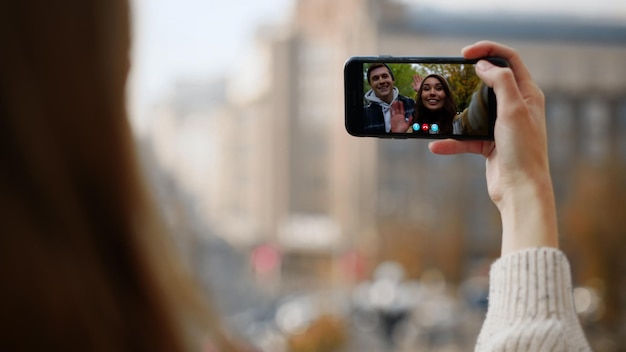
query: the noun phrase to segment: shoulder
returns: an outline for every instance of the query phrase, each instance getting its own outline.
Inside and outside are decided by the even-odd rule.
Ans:
[[[415,101],[411,98],[403,95],[398,95],[397,99],[404,102],[413,102]]]
[[[401,95],[400,96],[399,94],[397,99],[403,103],[405,107],[409,106],[413,106],[415,105],[415,101],[412,98]]]
[[[414,105],[415,107],[415,100],[412,99],[403,95],[398,95],[398,101],[401,101],[405,108],[412,108]]]

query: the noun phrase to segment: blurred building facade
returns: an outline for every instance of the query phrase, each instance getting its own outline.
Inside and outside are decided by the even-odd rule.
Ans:
[[[427,151],[426,142],[365,139],[348,136],[343,127],[343,64],[348,57],[355,55],[459,56],[461,47],[480,39],[491,39],[503,42],[518,49],[547,98],[548,123],[555,184],[559,200],[563,202],[573,186],[573,164],[597,164],[604,158],[623,161],[626,157],[626,140],[619,137],[626,127],[626,88],[624,60],[626,56],[626,26],[587,23],[573,18],[480,18],[441,13],[388,1],[349,0],[335,1],[299,0],[291,23],[260,29],[256,41],[264,55],[251,58],[249,64],[261,72],[263,86],[252,96],[242,100],[235,89],[231,94],[231,105],[214,116],[209,138],[219,142],[216,188],[210,193],[206,211],[212,224],[221,229],[224,237],[245,247],[264,242],[274,243],[286,252],[330,259],[345,251],[354,249],[381,260],[392,255],[418,271],[429,266],[442,266],[451,279],[463,275],[462,263],[473,258],[497,254],[499,247],[499,222],[484,185],[484,160],[476,156],[435,157]]]
[[[297,0],[291,22],[262,28],[257,32],[258,55],[250,58],[246,65],[255,74],[232,77],[225,104],[196,113],[186,112],[185,122],[177,124],[183,139],[210,140],[210,157],[203,163],[201,176],[189,181],[190,188],[198,197],[198,208],[218,235],[237,247],[249,249],[261,244],[271,244],[282,252],[282,281],[289,289],[325,287],[355,281],[363,274],[355,264],[344,270],[336,264],[347,254],[357,253],[373,265],[386,259],[403,263],[409,277],[417,277],[428,268],[439,268],[447,279],[457,283],[471,270],[473,261],[498,256],[500,245],[500,219],[488,196],[484,179],[484,158],[472,155],[444,157],[431,155],[424,140],[388,140],[350,137],[345,131],[343,109],[343,65],[348,57],[357,55],[460,56],[460,48],[481,39],[497,40],[517,49],[545,94],[553,179],[560,211],[570,209],[582,178],[575,176],[584,168],[592,178],[608,165],[625,166],[626,157],[626,55],[626,23],[592,23],[576,18],[548,17],[486,17],[437,12],[388,0]],[[626,278],[626,261],[620,260],[615,270]],[[626,184],[626,173],[616,172],[617,184]],[[573,252],[583,255],[584,249],[571,244]],[[617,202],[617,212],[625,210],[624,203]],[[626,292],[623,281],[619,292]],[[592,232],[580,236],[597,236]]]

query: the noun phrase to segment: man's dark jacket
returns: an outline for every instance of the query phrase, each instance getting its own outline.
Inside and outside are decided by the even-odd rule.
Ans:
[[[385,128],[385,123],[381,104],[374,102],[369,102],[364,108],[364,115],[363,132],[367,134],[382,134],[386,133]],[[415,103],[412,99],[402,95],[398,95],[397,100],[402,101],[405,109],[405,118],[410,119],[415,107]]]

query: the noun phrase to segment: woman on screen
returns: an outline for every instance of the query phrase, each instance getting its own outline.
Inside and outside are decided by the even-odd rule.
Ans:
[[[418,75],[414,76],[413,86],[417,93],[415,99],[416,103],[412,121],[408,121],[399,115],[404,113],[401,107],[396,105],[392,106],[392,125],[394,130],[404,130],[408,133],[437,134],[446,135],[488,135],[487,86],[481,82],[472,95],[471,101],[468,107],[462,111],[458,112],[450,86],[445,78],[438,74],[430,74],[423,79]],[[399,117],[394,118],[395,114]]]
[[[418,131],[427,132],[433,134],[453,134],[453,120],[457,114],[456,109],[456,105],[448,83],[443,76],[436,74],[430,74],[423,79],[416,95],[416,108],[413,117],[413,124],[411,128],[414,132]],[[415,80],[420,80],[416,76]]]

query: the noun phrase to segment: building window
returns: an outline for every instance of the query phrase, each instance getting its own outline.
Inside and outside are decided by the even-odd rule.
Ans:
[[[610,141],[607,137],[610,130],[610,110],[607,102],[598,98],[593,98],[583,102],[581,109],[581,127],[580,140],[582,148],[581,152],[585,157],[591,161],[601,159],[606,156],[609,152]]]
[[[574,112],[574,108],[572,103],[572,99],[562,96],[547,99],[546,110],[546,119],[548,134],[549,151],[553,162],[558,164],[567,163],[568,157],[572,152],[572,142],[575,138],[576,134],[574,130],[576,116]]]

